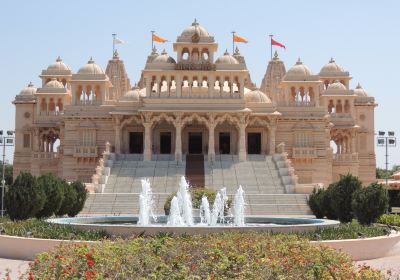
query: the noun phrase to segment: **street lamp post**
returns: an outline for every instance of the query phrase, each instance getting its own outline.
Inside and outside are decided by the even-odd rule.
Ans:
[[[386,176],[386,188],[388,188],[388,156],[389,158],[388,151],[388,147],[396,147],[396,139],[394,131],[389,131],[387,132],[387,136],[385,135],[386,133],[385,131],[378,131],[377,144],[377,145],[382,147],[385,146],[385,156]]]
[[[8,146],[14,146],[14,131],[7,131],[7,136],[3,136],[3,130],[0,130],[0,143],[3,147],[2,162],[2,179],[1,183],[2,187],[2,193],[1,191],[2,196],[1,203],[1,215],[3,218],[4,214],[4,205],[5,185],[5,147]]]

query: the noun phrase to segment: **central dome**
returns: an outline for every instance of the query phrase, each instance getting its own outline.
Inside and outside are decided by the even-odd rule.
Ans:
[[[301,62],[300,58],[299,58],[295,65],[291,68],[288,71],[285,75],[284,80],[294,80],[304,78],[304,77],[313,75],[313,74],[309,68]]]
[[[258,89],[251,91],[244,94],[245,100],[248,103],[271,103],[271,101],[265,93],[264,93]]]
[[[91,57],[87,64],[83,66],[78,70],[77,74],[86,74],[94,75],[105,74],[104,70],[98,65],[96,64],[95,63]]]
[[[70,71],[71,69],[64,63],[60,57],[59,55],[55,62],[51,64],[47,67],[47,71]]]
[[[201,37],[208,37],[210,36],[207,30],[196,21],[198,20],[195,19],[191,26],[187,27],[181,34],[181,36],[187,37],[191,36],[190,37],[196,34]]]

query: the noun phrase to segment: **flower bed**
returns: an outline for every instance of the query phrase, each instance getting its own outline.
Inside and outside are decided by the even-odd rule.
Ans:
[[[156,237],[136,238],[130,240],[106,241],[88,245],[63,245],[53,252],[40,254],[32,264],[27,276],[36,279],[138,279],[142,278],[157,279],[296,279],[300,276],[304,279],[384,279],[380,272],[364,267],[359,269],[354,266],[351,260],[347,255],[325,247],[314,246],[306,240],[293,235],[271,235],[256,233],[232,233],[173,237],[166,235]]]

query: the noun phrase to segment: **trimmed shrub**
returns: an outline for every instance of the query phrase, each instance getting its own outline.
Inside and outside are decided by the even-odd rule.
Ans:
[[[45,195],[42,189],[38,186],[36,178],[27,172],[21,172],[18,176],[14,182],[9,188],[5,195],[5,207],[7,212],[9,216],[12,220],[20,220],[27,219],[33,217],[42,209],[46,199]]]
[[[62,180],[62,184],[61,185],[63,189],[64,197],[64,198],[60,207],[56,214],[58,216],[62,216],[67,215],[71,210],[72,212],[72,207],[76,201],[77,199],[77,194],[75,188],[71,187],[65,180]]]
[[[76,199],[72,206],[71,207],[68,212],[68,216],[73,217],[77,215],[83,208],[87,197],[87,191],[84,183],[83,183],[79,181],[75,181],[70,184],[70,187],[74,189],[76,193]]]
[[[374,222],[383,214],[387,211],[389,203],[388,202],[388,197],[382,185],[377,183],[373,183],[367,187],[356,190],[353,194],[352,203],[352,209],[354,214],[357,219],[361,224],[368,225]]]
[[[353,193],[361,188],[362,184],[360,180],[356,177],[350,174],[341,177],[339,181],[333,184],[329,187],[331,188],[330,197],[331,206],[335,214],[340,221],[341,222],[351,222],[353,217],[352,208],[352,197]]]
[[[38,185],[43,191],[46,197],[46,199],[42,209],[38,212],[34,215],[38,218],[44,218],[49,217],[58,212],[62,204],[64,197],[63,188],[61,179],[49,173],[38,177],[37,180]]]
[[[338,218],[333,209],[331,204],[332,196],[332,189],[333,191],[332,184],[326,189],[323,201],[324,217],[325,215],[328,219],[335,220]]]
[[[312,193],[309,197],[307,202],[311,210],[316,217],[317,218],[322,219],[320,218],[324,218],[325,215],[324,202],[326,194],[326,190],[322,189],[317,189],[319,190],[314,189]]]
[[[86,245],[70,244],[65,244],[48,253],[41,253],[31,265],[23,278],[46,279],[196,279],[378,279],[384,279],[383,273],[368,267],[357,267],[347,255],[328,247],[311,245],[308,241],[292,235],[271,235],[252,232],[247,233],[231,232],[226,232],[219,234],[174,236],[164,235],[144,238],[140,237],[127,240],[108,241],[98,242]]]
[[[379,223],[392,226],[400,227],[400,215],[398,214],[385,214],[381,216],[380,216],[378,220]]]

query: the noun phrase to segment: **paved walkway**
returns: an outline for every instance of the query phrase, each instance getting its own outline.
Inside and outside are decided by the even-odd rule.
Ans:
[[[29,266],[29,261],[6,259],[0,258],[0,279],[4,279],[6,276],[7,271],[9,270],[9,275],[12,280],[20,278],[18,277],[27,270]]]

